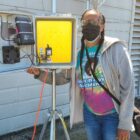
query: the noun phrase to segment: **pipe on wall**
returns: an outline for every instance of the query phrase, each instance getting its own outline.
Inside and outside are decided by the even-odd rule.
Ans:
[[[87,0],[86,5],[86,9],[90,9],[90,0]]]
[[[56,0],[52,0],[52,14],[56,14]]]

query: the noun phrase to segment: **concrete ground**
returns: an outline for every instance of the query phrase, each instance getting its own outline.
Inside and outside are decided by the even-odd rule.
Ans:
[[[31,140],[32,135],[33,131],[33,128],[29,128],[29,129],[24,130],[10,134],[3,136],[0,137],[0,140]],[[74,127],[74,128],[70,130],[71,129],[68,129],[70,137],[71,140],[87,140],[86,134],[85,132],[84,125],[82,124],[80,124]],[[57,121],[56,124],[56,140],[66,140],[63,129],[59,121]],[[48,128],[45,133],[43,139],[44,140],[50,140],[49,136],[50,134],[50,126],[48,126]],[[42,126],[38,126],[40,127],[37,127],[37,131],[36,135],[35,140],[38,140],[39,138],[40,133]],[[140,140],[140,138],[139,138],[134,134],[136,133],[131,133],[131,140]],[[69,125],[68,122],[69,122],[69,118],[66,118],[65,121],[67,124],[68,125]]]
[[[6,136],[0,136],[0,140],[31,140],[33,131],[33,128],[28,128],[30,129],[27,129],[20,131],[5,135]],[[81,124],[74,126],[70,131],[69,127],[68,130],[70,137],[71,140],[87,140],[86,133],[84,127],[84,125],[82,124]],[[56,121],[56,140],[66,140],[62,126],[60,123],[60,121]],[[50,140],[49,136],[50,132],[50,126],[48,126],[47,130],[46,130],[44,135],[43,140]],[[38,140],[39,138],[42,127],[43,126],[38,126],[37,129],[36,135],[34,140]],[[135,133],[131,133],[131,139],[129,140],[140,140],[140,137],[136,136],[136,134]],[[135,105],[140,108],[140,98],[135,100]],[[67,126],[69,126],[69,118],[67,118],[69,117],[65,118],[65,123],[66,121]]]

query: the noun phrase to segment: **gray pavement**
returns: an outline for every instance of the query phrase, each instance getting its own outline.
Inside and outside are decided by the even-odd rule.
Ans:
[[[0,137],[0,140],[31,140],[32,135],[33,131],[33,128],[28,128],[30,129],[27,129],[20,131],[10,134],[3,136]],[[81,124],[74,126],[70,131],[69,127],[68,129],[70,137],[71,140],[87,140],[86,134],[85,132],[84,125],[82,124]],[[58,120],[56,123],[56,140],[66,140],[62,126]],[[43,140],[50,140],[49,136],[50,134],[50,126],[48,126],[47,130],[45,132]],[[39,138],[40,133],[42,126],[38,126],[37,128],[37,132],[36,135],[35,140],[38,140]],[[131,140],[140,140],[140,138],[139,138],[133,133],[131,133]],[[69,126],[69,118],[65,118],[65,123],[66,121],[67,126]]]

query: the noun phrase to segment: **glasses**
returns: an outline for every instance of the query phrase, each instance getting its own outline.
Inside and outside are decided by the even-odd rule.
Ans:
[[[81,26],[87,25],[89,23],[93,25],[98,25],[98,22],[93,20],[81,20]]]

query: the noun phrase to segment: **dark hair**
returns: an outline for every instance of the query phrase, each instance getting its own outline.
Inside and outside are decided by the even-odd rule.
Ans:
[[[82,36],[81,40],[81,44],[80,57],[80,66],[82,79],[83,81],[83,76],[82,63],[83,56],[85,44],[84,43],[84,36]],[[99,12],[100,15],[99,14],[99,19],[102,25],[103,24],[104,26],[105,22],[105,18],[103,14]],[[99,43],[99,47],[101,47],[104,41],[104,29],[101,33],[101,38]],[[90,10],[87,10],[82,14],[81,19],[82,20],[85,14],[91,10],[93,10],[98,13],[98,11],[97,11],[93,9],[88,9]]]
[[[99,13],[99,19],[101,23],[101,24],[105,24],[106,20],[105,22],[105,18],[104,15],[100,12],[94,9],[87,9],[89,10],[85,10],[81,17],[81,21],[83,19],[85,14],[90,11],[96,11],[94,12]]]

